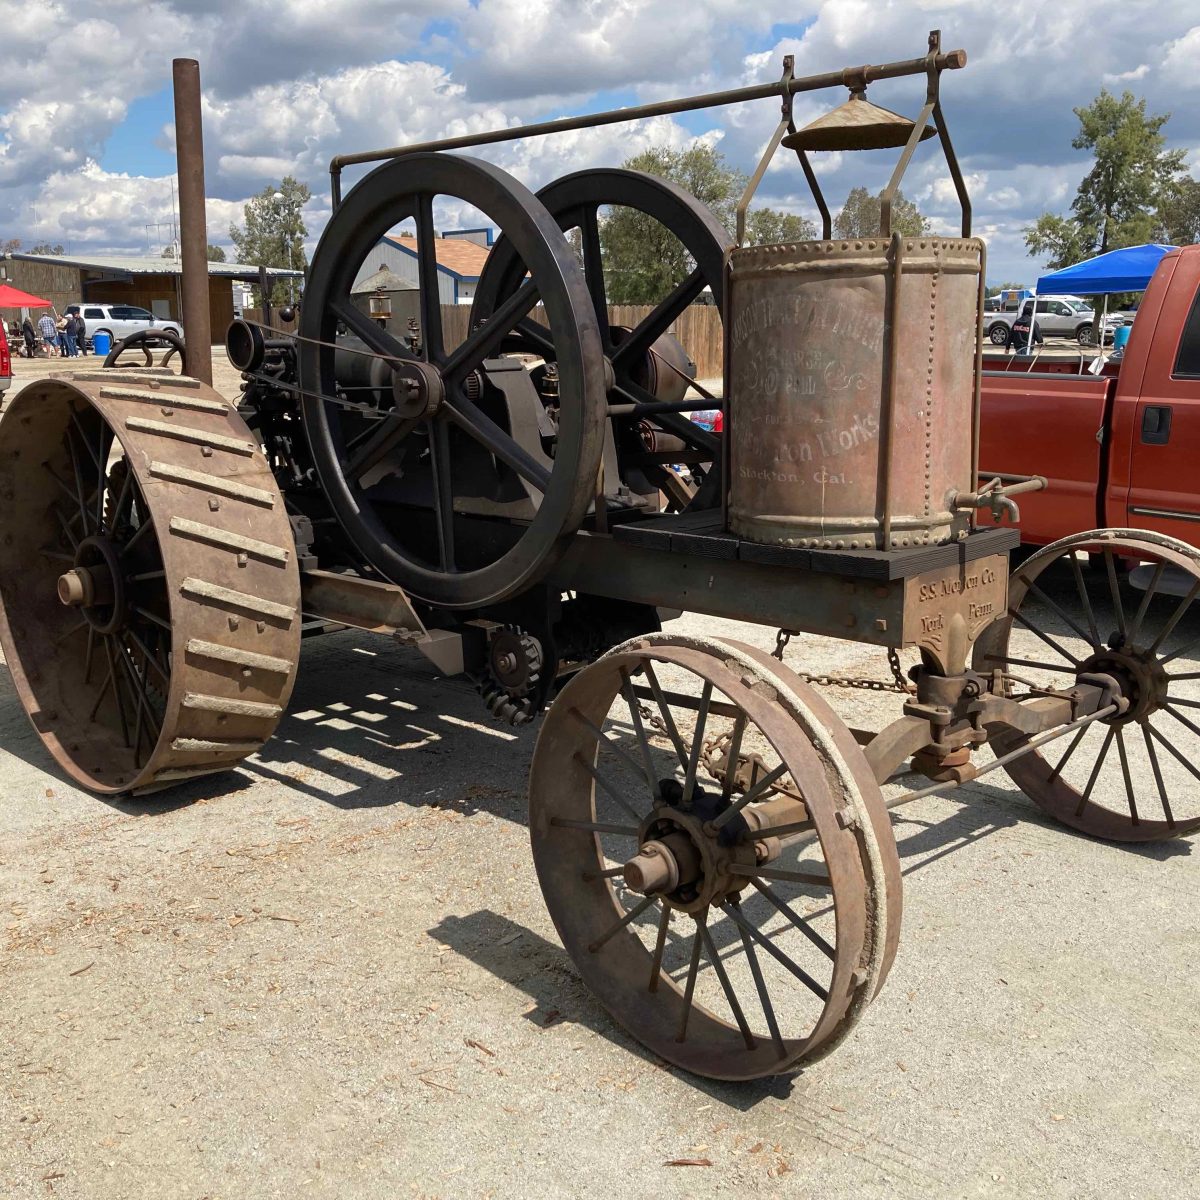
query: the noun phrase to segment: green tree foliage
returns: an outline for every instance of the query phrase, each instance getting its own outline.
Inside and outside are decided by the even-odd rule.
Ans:
[[[838,239],[867,237],[879,234],[881,222],[881,202],[882,192],[873,195],[864,187],[855,187],[850,191],[845,204],[833,221],[833,232]],[[901,191],[897,191],[892,208],[892,231],[905,236],[918,236],[928,232],[929,222],[921,213],[917,205],[905,197]]]
[[[227,261],[226,251],[220,246],[209,243],[207,246],[206,253],[207,260],[211,262],[223,262]]]
[[[1190,176],[1173,179],[1163,190],[1159,197],[1156,223],[1155,240],[1174,245],[1187,245],[1200,243],[1200,182]]]
[[[1003,292],[1024,290],[1028,285],[1020,282],[1006,282],[999,285],[991,286],[986,289],[986,296],[991,297],[996,296]]]
[[[286,176],[278,186],[268,185],[244,205],[244,224],[231,226],[229,233],[238,263],[303,271],[308,266],[303,242],[308,232],[302,216],[302,207],[311,197],[310,188],[290,176]],[[271,301],[274,305],[284,303],[290,294],[286,282],[274,285]]]
[[[1072,147],[1093,151],[1093,165],[1079,185],[1068,216],[1044,214],[1024,232],[1030,253],[1045,260],[1051,269],[1058,269],[1109,250],[1154,240],[1163,208],[1183,170],[1184,150],[1167,150],[1162,129],[1171,114],[1146,115],[1146,102],[1126,90],[1119,99],[1103,88],[1091,105],[1074,109],[1081,126]]]
[[[676,234],[647,215],[619,205],[601,215],[600,240],[608,300],[614,304],[642,304],[658,302],[695,267]],[[710,146],[700,145],[681,151],[656,146],[626,160],[621,166],[670,179],[710,208],[727,230],[734,231],[736,205],[746,185],[747,176],[727,165],[723,156]],[[752,209],[747,216],[747,241],[754,244],[810,238],[815,235],[811,223],[800,216],[766,208]]]
[[[62,256],[65,252],[63,244],[53,244],[46,242],[40,242],[32,247],[29,253],[40,255],[55,255]]]

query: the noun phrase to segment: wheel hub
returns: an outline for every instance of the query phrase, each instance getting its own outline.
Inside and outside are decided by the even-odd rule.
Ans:
[[[1148,649],[1135,645],[1123,646],[1118,634],[1106,649],[1102,649],[1083,663],[1080,669],[1081,673],[1106,674],[1117,680],[1129,705],[1126,711],[1107,719],[1106,724],[1123,725],[1142,720],[1160,708],[1165,702],[1169,680],[1156,654]]]
[[[753,842],[743,841],[728,845],[722,844],[719,831],[712,829],[710,817],[718,797],[707,795],[698,789],[690,809],[673,806],[661,806],[643,822],[639,840],[639,851],[624,864],[624,881],[630,889],[639,893],[659,895],[666,905],[682,912],[697,912],[734,896],[748,885],[748,877],[732,873],[735,865],[754,866],[756,859]]]
[[[100,635],[114,634],[124,625],[127,614],[127,599],[117,546],[106,536],[93,536],[83,540],[77,548],[74,567],[60,576],[57,582],[57,593],[62,604],[80,609],[82,615]]]
[[[395,413],[404,419],[417,420],[428,418],[436,414],[444,399],[445,391],[441,376],[436,367],[422,361],[410,360],[400,360],[393,363],[393,376],[392,389]]]

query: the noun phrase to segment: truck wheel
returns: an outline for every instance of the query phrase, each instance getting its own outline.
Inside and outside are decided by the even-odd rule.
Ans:
[[[988,333],[988,337],[993,344],[999,346],[1006,346],[1009,340],[1009,327],[1001,323],[996,323],[989,328]]]
[[[1095,334],[1091,324],[1085,324],[1079,326],[1076,331],[1076,338],[1079,345],[1086,347],[1090,347],[1095,345]]]

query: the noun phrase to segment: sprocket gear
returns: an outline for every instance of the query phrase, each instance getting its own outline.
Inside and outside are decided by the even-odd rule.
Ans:
[[[515,726],[530,722],[542,706],[542,691],[539,687],[545,664],[545,656],[541,641],[514,625],[505,625],[494,633],[488,647],[486,663],[476,683],[487,707],[494,717]]]

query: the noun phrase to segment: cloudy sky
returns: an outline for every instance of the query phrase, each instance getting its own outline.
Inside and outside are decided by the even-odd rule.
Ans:
[[[929,28],[941,27],[944,47],[968,50],[969,68],[943,77],[943,101],[976,208],[975,231],[988,239],[990,280],[1030,280],[1039,266],[1026,258],[1020,229],[1042,210],[1065,211],[1088,161],[1069,145],[1077,126],[1071,108],[1089,102],[1102,86],[1144,94],[1153,112],[1173,112],[1165,132],[1200,175],[1200,4],[1195,0],[825,0],[220,0],[0,0],[0,239],[64,242],[74,249],[144,252],[162,245],[171,216],[172,133],[171,58],[197,57],[204,85],[209,238],[223,244],[247,197],[289,172],[307,181],[315,195],[305,214],[314,236],[329,216],[327,162],[336,154],[776,79],[784,53],[795,53],[797,75],[920,55]],[[575,168],[615,164],[645,145],[710,140],[737,166],[750,170],[776,119],[775,102],[498,146],[484,153],[534,188]],[[904,189],[948,232],[958,223],[944,167],[926,143]],[[832,204],[857,183],[880,187],[887,160],[878,154],[830,156],[819,169]],[[812,212],[798,168],[781,158],[764,182],[760,199],[777,207]],[[921,84],[907,80],[874,85],[870,97],[889,107],[916,113]],[[842,96],[797,98],[800,123]]]

